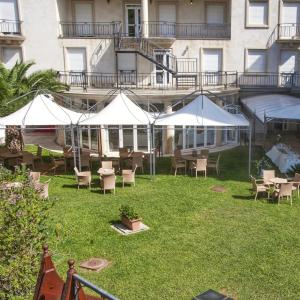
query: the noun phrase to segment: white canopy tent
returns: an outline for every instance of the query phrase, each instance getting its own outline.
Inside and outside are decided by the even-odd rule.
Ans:
[[[249,123],[242,114],[238,114],[234,115],[226,111],[222,108],[214,103],[205,95],[200,95],[187,105],[181,109],[169,115],[165,115],[155,121],[155,125],[160,126],[195,126],[236,127],[248,127]]]
[[[124,93],[120,92],[108,105],[99,112],[90,117],[83,121],[79,120],[79,125],[148,125],[152,124],[154,120],[150,113],[146,112],[140,107],[128,98]]]
[[[250,112],[254,114],[260,122],[265,123],[275,119],[280,120],[294,120],[292,121],[300,120],[300,99],[292,96],[287,95],[275,94],[269,95],[262,95],[253,97],[249,97],[242,100],[242,102]]]
[[[77,124],[78,120],[83,115],[63,107],[56,103],[51,95],[38,95],[31,101],[23,107],[11,114],[0,119],[0,126],[54,126],[64,126],[73,124]]]

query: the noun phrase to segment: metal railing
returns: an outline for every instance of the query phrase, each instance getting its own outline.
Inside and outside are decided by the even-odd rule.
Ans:
[[[74,290],[73,294],[74,294],[76,298],[74,299],[77,299],[79,290],[81,288],[80,285],[89,289],[101,296],[101,299],[106,300],[119,300],[118,298],[112,295],[106,291],[96,286],[82,277],[77,274],[74,274],[72,275],[73,279],[73,286]],[[79,282],[80,284],[81,285],[76,284]]]
[[[60,81],[74,87],[79,87],[85,90],[88,88],[105,89],[117,88],[124,87],[134,89],[155,89],[159,90],[178,89],[184,89],[208,87],[219,87],[226,88],[230,87],[251,88],[300,88],[300,74],[292,73],[263,73],[231,72],[214,72],[180,73],[173,75],[167,72],[160,72],[143,74],[133,71],[121,71],[118,73],[99,73],[77,72],[59,72],[58,77]]]
[[[160,22],[152,22],[144,22],[142,26],[146,27],[144,30],[147,32],[149,37],[179,38],[185,39],[229,39],[231,35],[231,24],[218,24],[196,23],[182,23]]]
[[[83,23],[75,22],[60,22],[61,32],[61,37],[68,38],[81,37],[79,38],[85,37],[85,38],[89,37],[93,37],[112,38],[120,31],[121,27],[121,22],[81,22]]]
[[[286,23],[282,24],[279,24],[278,27],[278,39],[300,39],[300,23]]]
[[[0,33],[4,34],[8,34],[19,35],[21,34],[21,21],[14,20],[0,19]]]

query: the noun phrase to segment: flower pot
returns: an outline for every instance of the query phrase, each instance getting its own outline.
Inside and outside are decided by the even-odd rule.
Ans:
[[[141,227],[141,219],[139,219],[131,220],[124,216],[122,216],[121,219],[122,224],[126,226],[129,229],[133,231],[139,230]]]

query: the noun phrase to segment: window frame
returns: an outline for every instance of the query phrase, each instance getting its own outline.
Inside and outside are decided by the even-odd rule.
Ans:
[[[269,0],[246,0],[246,6],[245,4],[246,9],[245,16],[245,28],[248,29],[267,29],[269,28],[270,20],[270,4]],[[250,3],[266,3],[267,5],[267,11],[266,24],[253,24],[249,23],[250,11]]]
[[[245,55],[244,72],[247,73],[266,73],[268,68],[268,60],[267,49],[255,48],[249,48],[245,49]],[[249,60],[249,51],[260,51],[264,52],[265,58],[265,63],[264,70],[262,71],[250,71],[249,68],[248,64]]]

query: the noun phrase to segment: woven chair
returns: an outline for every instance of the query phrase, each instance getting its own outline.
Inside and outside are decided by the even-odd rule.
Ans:
[[[174,157],[178,160],[182,160],[182,156],[181,151],[180,149],[175,149],[174,152]]]
[[[27,167],[31,166],[33,170],[34,168],[35,170],[34,155],[31,153],[27,152],[23,152],[22,160],[22,164],[26,166]]]
[[[101,161],[101,167],[104,169],[113,169],[113,162],[111,161]]]
[[[60,168],[64,168],[65,173],[66,171],[66,162],[64,158],[57,158],[51,157],[51,165],[50,170],[53,171],[53,175],[55,175],[57,170]]]
[[[207,168],[210,169],[214,169],[216,172],[217,176],[221,175],[220,174],[220,161],[221,153],[219,153],[217,159],[218,160],[215,160],[209,159],[207,164]]]
[[[275,170],[263,170],[263,181],[265,185],[270,186],[274,185],[270,180],[276,177],[275,172]]]
[[[79,172],[77,168],[77,167],[74,168],[75,174],[75,175],[77,182],[77,184],[78,190],[80,186],[88,186],[90,189],[91,185],[91,177],[92,179],[91,172],[89,171]]]
[[[280,201],[280,200],[285,197],[286,197],[287,200],[290,200],[290,205],[292,205],[292,196],[293,186],[293,182],[287,182],[289,183],[284,183],[280,184],[279,189],[275,189],[274,196],[277,198],[278,202],[278,206]]]
[[[184,169],[185,175],[186,173],[186,161],[184,160],[180,160],[175,157],[171,157],[171,173],[174,168],[174,173],[175,177],[177,174],[177,170],[180,169]]]
[[[115,195],[116,176],[114,175],[116,174],[112,174],[112,175],[101,176],[100,178],[100,182],[101,190],[102,188],[104,195],[106,191],[107,190],[113,190]]]
[[[90,156],[90,152],[84,151],[83,151],[80,157],[81,167],[82,168],[87,168],[89,170],[91,169]]]
[[[122,179],[123,189],[125,184],[126,183],[133,184],[135,187],[135,173],[137,166],[134,166],[136,167],[132,170],[130,170],[126,169],[128,170],[123,169],[122,172]]]
[[[300,175],[299,173],[295,173],[294,178],[293,178],[290,180],[288,181],[293,182],[293,187],[294,189],[292,190],[297,190],[297,195],[299,199],[300,182]]]
[[[29,178],[32,183],[40,182],[40,178],[41,174],[40,172],[30,172],[29,174]]]
[[[134,156],[131,160],[131,164],[130,164],[133,170],[136,166],[136,168],[140,168],[143,174],[144,172],[144,161],[143,156]]]
[[[269,198],[270,189],[264,184],[263,180],[260,179],[260,180],[255,179],[253,176],[250,176],[251,181],[252,185],[253,193],[255,193],[255,201],[257,200],[258,194],[263,193],[267,193]]]
[[[44,183],[42,183],[38,182],[34,183],[34,187],[37,192],[38,192],[39,196],[43,199],[48,199],[49,197],[49,184],[51,180],[50,178],[49,180],[48,180]]]
[[[206,179],[207,167],[207,159],[197,159],[195,163],[194,161],[191,166],[191,171],[195,171],[195,175],[197,179],[197,177],[198,172],[204,172],[205,177]]]

